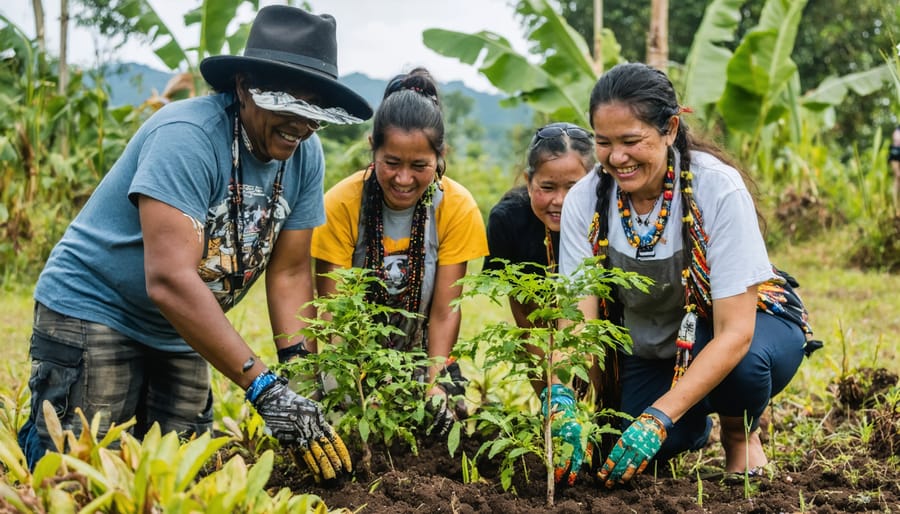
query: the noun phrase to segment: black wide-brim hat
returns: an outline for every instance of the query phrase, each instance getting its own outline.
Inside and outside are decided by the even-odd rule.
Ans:
[[[287,83],[295,82],[297,88],[319,95],[323,104],[319,107],[339,107],[351,114],[364,120],[373,116],[372,108],[364,98],[338,81],[336,29],[335,19],[328,14],[316,15],[295,7],[280,5],[271,5],[259,10],[252,24],[245,49],[242,56],[222,55],[205,58],[200,64],[200,71],[206,81],[217,91],[234,90],[234,77],[237,72],[275,74]]]

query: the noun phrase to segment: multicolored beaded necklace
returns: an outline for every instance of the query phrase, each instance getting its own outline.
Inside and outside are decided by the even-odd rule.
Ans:
[[[412,219],[408,252],[408,287],[402,308],[412,313],[418,313],[421,303],[421,294],[425,264],[425,228],[428,215],[428,208],[432,205],[437,183],[433,182],[426,190],[415,206]],[[373,271],[378,278],[384,281],[387,277],[384,267],[384,240],[383,191],[375,175],[375,166],[372,162],[367,169],[369,177],[365,182],[364,191],[366,208],[362,214],[365,220],[366,248],[364,267]],[[367,296],[369,300],[385,306],[390,298],[385,287],[372,287]]]
[[[664,178],[662,196],[662,204],[656,221],[648,232],[641,236],[635,234],[630,208],[625,205],[631,205],[630,193],[624,192],[621,188],[617,188],[617,203],[621,222],[626,238],[631,246],[637,249],[636,255],[637,259],[652,252],[653,247],[657,244],[660,239],[668,220],[673,194],[675,173],[672,160],[670,158]]]

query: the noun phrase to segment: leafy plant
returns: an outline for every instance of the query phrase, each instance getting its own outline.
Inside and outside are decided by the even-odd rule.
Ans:
[[[511,95],[511,103],[521,102],[557,121],[568,120],[585,127],[590,125],[586,110],[590,91],[597,77],[586,41],[556,11],[551,2],[544,0],[528,0],[517,5],[517,14],[530,18],[531,24],[527,35],[540,62],[534,64],[532,59],[515,51],[504,37],[488,31],[468,34],[441,29],[429,29],[423,32],[423,41],[429,48],[442,55],[457,59],[466,64],[477,65],[480,71],[495,87]],[[603,30],[604,67],[607,68],[620,61],[619,46],[610,30]]]
[[[80,410],[82,429],[78,435],[62,428],[53,408],[45,401],[44,413],[55,450],[47,452],[37,463],[33,471],[28,470],[23,453],[10,426],[5,423],[0,430],[0,463],[6,471],[4,483],[0,483],[0,510],[39,513],[73,512],[76,506],[80,512],[197,512],[300,513],[324,514],[329,511],[316,495],[293,495],[287,487],[270,496],[265,487],[273,468],[274,454],[271,450],[264,452],[253,466],[247,466],[241,456],[235,456],[223,466],[205,473],[208,461],[229,442],[230,437],[212,437],[208,432],[183,443],[175,431],[164,435],[155,423],[141,441],[126,432],[135,419],[121,425],[114,425],[98,440],[99,414],[89,423]]]
[[[418,448],[413,428],[423,425],[427,418],[425,394],[430,385],[417,378],[431,363],[422,349],[398,350],[384,346],[383,341],[394,335],[405,335],[389,320],[416,316],[405,310],[367,301],[366,292],[372,287],[383,287],[383,282],[365,268],[335,269],[325,275],[335,281],[337,291],[330,296],[319,297],[312,302],[320,316],[315,319],[305,319],[310,325],[301,333],[318,341],[318,352],[289,362],[282,367],[292,377],[314,377],[318,373],[322,380],[300,380],[300,393],[310,396],[321,396],[321,402],[326,412],[341,411],[336,430],[343,434],[350,434],[357,428],[363,452],[362,466],[368,470],[371,462],[370,441],[374,438],[389,447],[396,440],[404,441],[415,454]]]
[[[512,380],[527,381],[537,379],[545,381],[548,389],[554,376],[566,383],[576,378],[590,384],[589,370],[596,364],[602,369],[607,351],[618,349],[630,352],[631,340],[625,330],[606,319],[587,320],[579,308],[579,301],[588,295],[610,301],[613,287],[647,290],[650,280],[635,273],[615,269],[606,269],[598,265],[598,257],[585,260],[571,277],[547,271],[547,276],[524,272],[524,264],[506,264],[504,268],[467,276],[459,281],[464,287],[462,298],[484,295],[497,304],[508,297],[535,309],[527,316],[533,327],[524,329],[503,320],[487,326],[473,338],[459,343],[453,352],[461,356],[473,358],[483,350],[485,368],[504,365],[509,366],[508,376]],[[537,455],[544,463],[547,473],[547,503],[552,506],[554,493],[554,476],[553,443],[549,417],[523,411],[505,412],[501,405],[486,404],[473,416],[481,429],[499,431],[498,437],[484,443],[477,454],[492,458],[504,451],[501,466],[501,482],[505,488],[509,488],[518,458],[530,453]],[[582,436],[584,443],[616,430],[608,425],[599,425],[584,419]],[[592,406],[586,406],[581,412],[593,411]]]

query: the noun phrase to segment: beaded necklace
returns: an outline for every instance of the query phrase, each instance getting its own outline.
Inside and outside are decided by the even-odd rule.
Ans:
[[[624,192],[621,188],[617,188],[617,202],[620,218],[626,238],[631,246],[637,249],[635,257],[651,256],[654,248],[660,239],[666,225],[673,196],[674,182],[674,176],[673,161],[669,159],[667,170],[664,178],[662,196],[663,200],[657,219],[649,231],[642,236],[638,236],[634,230],[630,209],[626,206],[626,202],[631,203],[630,193]]]
[[[233,157],[231,175],[228,188],[229,200],[229,213],[232,223],[236,261],[236,267],[229,276],[232,301],[236,303],[235,293],[238,289],[242,289],[245,282],[244,242],[243,181],[243,171],[240,159],[239,142],[242,134],[245,139],[245,145],[250,145],[241,123],[237,111],[235,110],[233,130],[232,157]],[[273,182],[273,190],[267,204],[266,211],[267,215],[260,221],[258,236],[251,243],[248,255],[253,255],[257,253],[263,240],[266,236],[268,225],[275,207],[283,191],[282,181],[287,161],[281,161]]]
[[[412,313],[418,313],[421,303],[421,294],[425,264],[425,227],[428,215],[428,209],[432,204],[437,185],[434,181],[426,190],[415,206],[411,226],[408,253],[408,286],[403,308]],[[368,168],[369,178],[365,181],[364,194],[366,207],[364,213],[366,236],[366,247],[364,267],[373,271],[378,278],[384,281],[387,277],[384,267],[384,240],[383,191],[375,176],[375,166],[372,162]],[[367,295],[368,300],[386,306],[389,296],[385,287],[371,287]]]

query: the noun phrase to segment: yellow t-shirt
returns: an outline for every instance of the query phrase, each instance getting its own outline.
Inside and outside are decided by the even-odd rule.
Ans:
[[[435,211],[435,218],[438,241],[437,265],[447,265],[460,263],[486,256],[488,250],[484,221],[472,194],[460,184],[445,176],[441,181],[443,196]],[[331,188],[325,195],[326,224],[315,229],[312,236],[311,253],[314,258],[347,268],[352,265],[352,258],[359,234],[359,219],[364,181],[366,174],[364,169],[346,178]],[[405,252],[409,244],[409,236],[396,240],[385,238],[384,245],[386,255]]]

